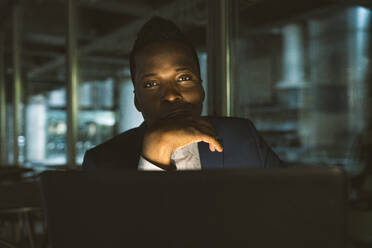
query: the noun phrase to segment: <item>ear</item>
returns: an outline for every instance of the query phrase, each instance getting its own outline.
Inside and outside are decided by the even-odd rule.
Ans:
[[[137,94],[135,92],[134,94],[134,104],[136,108],[139,112],[142,112],[142,107],[140,103],[137,98]]]

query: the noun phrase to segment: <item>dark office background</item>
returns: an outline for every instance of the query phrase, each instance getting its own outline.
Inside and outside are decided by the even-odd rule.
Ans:
[[[123,0],[0,0],[0,161],[3,168],[18,167],[36,173],[48,169],[79,169],[85,151],[123,131],[139,125],[143,119],[133,106],[133,89],[129,73],[129,53],[137,31],[151,16],[158,15],[173,20],[185,32],[197,49],[200,61],[203,82],[207,96],[202,114],[243,117],[251,119],[267,142],[285,163],[297,167],[341,167],[346,170],[355,188],[360,192],[372,189],[372,181],[368,176],[371,170],[372,134],[371,1],[355,0],[217,0],[158,1],[146,0],[129,1]],[[372,244],[372,212],[352,212],[350,234],[356,245]],[[0,222],[0,235],[20,240],[8,229],[9,221]],[[35,232],[43,233],[43,228],[36,225]]]

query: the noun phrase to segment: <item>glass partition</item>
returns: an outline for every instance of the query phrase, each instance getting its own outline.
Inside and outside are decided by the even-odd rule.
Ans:
[[[205,0],[179,1],[158,1],[154,2],[142,0],[138,1],[113,1],[78,1],[76,5],[77,20],[76,25],[77,58],[78,64],[77,68],[79,85],[76,93],[78,97],[76,160],[79,165],[86,150],[99,144],[126,130],[138,126],[144,120],[134,107],[133,88],[129,73],[129,53],[139,28],[153,16],[158,15],[172,20],[185,32],[197,49],[199,55],[204,86],[207,87],[206,68],[206,35],[207,13]],[[20,105],[23,123],[19,137],[19,157],[22,166],[38,167],[65,165],[67,161],[67,132],[68,128],[67,115],[68,96],[67,87],[66,43],[67,21],[67,1],[22,1],[22,12],[21,16],[22,30],[21,34],[22,40],[22,99]],[[11,103],[9,105],[8,138],[13,134],[12,113]],[[10,61],[7,68],[7,76],[12,83],[12,65]],[[12,159],[12,139],[8,139],[8,158]],[[12,47],[11,39],[6,39],[7,47]],[[11,100],[11,88],[6,97]],[[12,34],[12,27],[8,26],[8,32]],[[207,113],[206,103],[203,113]]]
[[[364,165],[360,157],[360,146],[362,134],[370,121],[368,98],[368,91],[371,86],[371,74],[369,68],[371,57],[371,9],[361,6],[342,6],[332,5],[321,6],[314,9],[310,8],[295,12],[292,10],[297,6],[267,4],[263,10],[259,5],[247,8],[245,1],[238,1],[237,16],[238,27],[234,42],[236,54],[235,61],[234,107],[233,112],[236,116],[250,118],[265,139],[273,148],[283,161],[298,166],[318,165],[329,166],[342,166],[353,175],[359,173]],[[296,13],[291,16],[270,16],[270,13],[289,13]],[[263,11],[258,13],[252,13],[254,9]]]
[[[24,107],[23,115],[24,121],[24,135],[25,150],[23,163],[28,166],[47,165],[61,165],[66,163],[66,132],[67,128],[66,117],[66,108],[65,43],[66,21],[66,3],[57,1],[40,2],[36,1],[24,1],[22,6],[23,10],[22,19],[23,30],[21,34],[23,38],[22,47],[22,78],[23,84],[22,91],[24,95],[23,101]]]

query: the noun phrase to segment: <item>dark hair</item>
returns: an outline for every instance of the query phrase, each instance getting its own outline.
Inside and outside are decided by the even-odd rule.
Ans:
[[[161,17],[155,16],[145,23],[137,34],[137,37],[130,53],[130,71],[133,84],[134,84],[135,66],[135,57],[138,52],[149,44],[161,42],[169,42],[167,41],[176,42],[180,42],[184,44],[189,47],[192,54],[197,63],[198,68],[200,67],[199,62],[196,51],[194,47],[188,40],[186,37],[176,25],[176,24],[169,20],[165,19]]]

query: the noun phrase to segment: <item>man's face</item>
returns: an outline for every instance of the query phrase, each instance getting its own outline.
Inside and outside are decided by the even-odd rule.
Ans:
[[[160,120],[172,118],[178,118],[190,116],[200,116],[202,109],[202,105],[204,98],[204,91],[201,84],[200,75],[198,65],[193,56],[190,48],[179,42],[152,43],[143,49],[135,56],[135,64],[136,68],[134,77],[135,95],[135,105],[138,111],[142,112],[143,116],[149,126]]]

